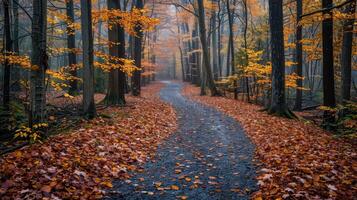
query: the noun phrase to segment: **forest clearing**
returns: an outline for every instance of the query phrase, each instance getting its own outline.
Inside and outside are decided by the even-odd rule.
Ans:
[[[194,199],[199,200],[224,199],[355,199],[357,195],[357,29],[356,0],[30,0],[1,0],[0,19],[0,199]]]

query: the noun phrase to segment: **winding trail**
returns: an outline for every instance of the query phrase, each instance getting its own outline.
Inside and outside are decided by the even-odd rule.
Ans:
[[[160,95],[163,100],[173,105],[177,112],[178,116],[178,128],[177,132],[171,135],[164,143],[159,146],[157,155],[154,161],[146,163],[143,172],[134,174],[130,180],[114,182],[114,186],[107,199],[195,199],[199,200],[210,199],[249,199],[249,195],[256,189],[255,168],[252,160],[254,151],[254,146],[246,136],[241,126],[233,119],[212,108],[207,107],[193,101],[187,99],[180,94],[182,84],[176,83],[166,82],[167,86],[161,90]]]

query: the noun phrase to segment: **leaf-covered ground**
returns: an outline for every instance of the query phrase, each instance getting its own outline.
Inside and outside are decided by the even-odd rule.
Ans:
[[[184,94],[192,99],[209,106],[212,106],[234,118],[241,123],[248,135],[256,146],[256,158],[263,163],[259,170],[258,183],[260,190],[255,194],[255,198],[260,199],[274,199],[278,198],[291,199],[354,199],[357,195],[357,160],[356,147],[351,144],[335,138],[328,133],[310,123],[272,116],[260,111],[262,107],[231,99],[222,97],[199,96],[199,88],[188,85],[183,90]]]
[[[176,116],[173,108],[159,100],[157,95],[162,85],[157,83],[144,88],[142,97],[127,97],[128,105],[123,108],[111,107],[101,111],[112,118],[97,118],[91,121],[82,123],[77,129],[65,134],[54,136],[41,144],[35,144],[8,154],[0,159],[0,199],[39,199],[44,197],[54,199],[58,198],[85,199],[102,198],[104,189],[112,187],[112,178],[128,178],[128,172],[135,169],[153,155],[159,143],[176,129]]]
[[[163,100],[172,104],[176,111],[178,120],[178,127],[176,132],[170,135],[159,147],[155,158],[145,164],[140,172],[134,174],[130,179],[114,182],[112,190],[106,198],[114,200],[118,199],[135,200],[151,200],[155,199],[172,200],[180,199],[201,200],[234,199],[247,200],[257,187],[255,178],[256,172],[253,159],[254,153],[254,146],[246,136],[240,124],[232,118],[215,109],[210,108],[194,101],[189,100],[181,95],[182,83],[173,83],[167,82],[167,86],[161,90],[160,95]]]

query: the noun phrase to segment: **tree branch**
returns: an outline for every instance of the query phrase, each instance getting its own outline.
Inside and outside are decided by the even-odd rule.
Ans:
[[[347,4],[354,2],[356,0],[346,0],[346,1],[338,5],[333,6],[326,8],[314,11],[313,12],[302,15],[299,17],[301,18],[312,15],[322,12],[329,11],[333,9],[339,8],[342,7]]]

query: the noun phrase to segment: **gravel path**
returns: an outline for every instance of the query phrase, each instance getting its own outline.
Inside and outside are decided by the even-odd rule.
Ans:
[[[200,200],[209,199],[249,199],[249,195],[256,189],[255,168],[252,161],[254,150],[254,146],[245,135],[243,130],[239,124],[233,119],[212,108],[207,107],[187,99],[180,94],[182,84],[167,82],[167,86],[161,90],[160,96],[163,100],[172,104],[177,110],[179,127],[177,132],[172,135],[158,148],[157,157],[153,161],[145,164],[143,173],[134,174],[130,180],[114,182],[113,190],[106,199],[194,199]]]

